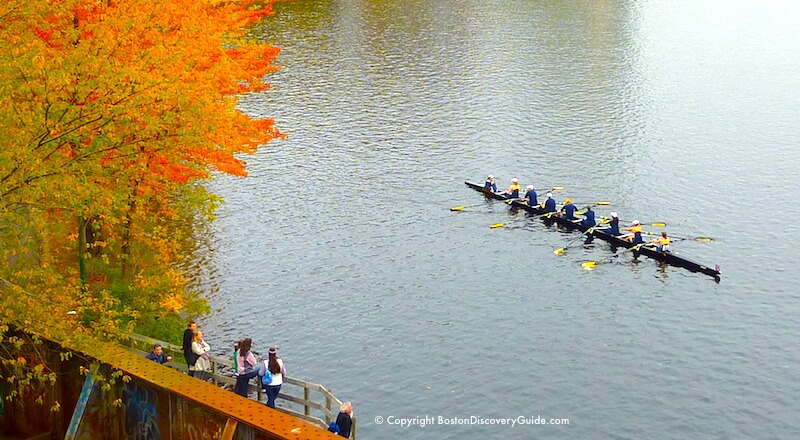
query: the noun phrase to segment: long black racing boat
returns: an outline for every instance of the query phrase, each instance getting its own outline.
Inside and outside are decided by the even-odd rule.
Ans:
[[[512,200],[506,195],[486,190],[482,185],[470,182],[464,182],[467,186],[481,192],[487,197],[499,200],[510,201],[510,206],[515,209],[522,209],[533,215],[538,216],[544,221],[558,224],[567,228],[575,229],[585,233],[591,228],[555,215],[549,214],[540,206],[530,206],[522,200]],[[640,245],[637,249],[632,250],[633,256],[644,255],[655,260],[664,262],[671,265],[684,268],[694,272],[702,273],[714,277],[718,282],[722,273],[715,267],[709,267],[686,259],[669,252],[659,252],[652,248]],[[589,240],[597,238],[607,242],[616,247],[631,249],[638,246],[630,242],[599,230],[594,230],[587,234]]]

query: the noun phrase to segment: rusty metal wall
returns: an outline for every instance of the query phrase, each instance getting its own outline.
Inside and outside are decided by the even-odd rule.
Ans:
[[[86,358],[59,359],[58,353],[64,349],[55,345],[47,364],[59,377],[51,393],[51,400],[41,405],[32,405],[21,399],[4,407],[5,414],[0,418],[0,432],[11,438],[29,438],[49,431],[52,439],[163,440],[211,440],[342,439],[326,431],[297,418],[269,408],[262,404],[143,358],[115,345],[107,344],[94,344],[79,351],[98,362],[99,367],[87,375],[79,373],[80,367],[87,365]],[[120,378],[112,385],[105,381],[109,373],[116,370],[124,371],[127,377],[124,381]],[[50,405],[57,400],[61,406],[60,412],[50,412]]]

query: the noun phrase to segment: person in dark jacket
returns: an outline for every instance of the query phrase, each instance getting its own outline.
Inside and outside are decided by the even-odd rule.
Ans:
[[[485,190],[495,193],[497,192],[497,188],[495,179],[493,175],[489,175],[485,182],[484,187]]]
[[[163,353],[163,347],[159,344],[155,344],[152,351],[146,357],[146,359],[154,361],[160,364],[163,364],[167,362],[172,360],[172,356],[165,356]]]
[[[613,236],[617,236],[621,235],[619,224],[619,220],[618,215],[615,211],[610,213],[611,218],[609,222],[609,227],[604,231],[608,234]]]
[[[533,185],[529,185],[526,187],[527,191],[525,194],[525,197],[528,201],[528,206],[529,206],[533,207],[538,206],[539,202],[538,201],[538,197],[537,193],[534,188]]]
[[[199,356],[193,352],[191,345],[197,326],[195,321],[190,321],[187,328],[184,332],[183,337],[183,342],[182,349],[188,366],[194,366]],[[195,372],[191,370],[187,373],[194,378]]]
[[[353,410],[351,402],[344,402],[340,408],[340,412],[337,417],[336,422],[339,428],[338,435],[345,438],[349,438],[351,434],[352,422],[352,414]]]
[[[545,211],[549,213],[555,213],[556,211],[556,202],[554,198],[552,197],[552,193],[549,192],[546,194],[547,198],[545,202]]]
[[[593,212],[590,205],[585,208],[584,216],[585,218],[581,221],[581,225],[588,227],[593,227],[597,225],[594,210]]]
[[[571,198],[567,198],[563,206],[560,211],[561,211],[561,216],[566,219],[572,221],[577,220],[577,217],[575,217],[575,212],[577,211],[577,207],[573,204]]]

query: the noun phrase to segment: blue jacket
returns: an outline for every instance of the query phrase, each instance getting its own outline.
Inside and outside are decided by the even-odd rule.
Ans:
[[[548,198],[545,202],[545,208],[546,212],[556,212],[556,203],[555,199],[551,198]]]
[[[533,206],[538,205],[538,203],[537,194],[535,190],[530,190],[526,192],[525,197],[528,198],[528,204],[529,206]]]
[[[565,218],[569,220],[573,220],[576,219],[575,214],[575,210],[576,212],[577,208],[574,204],[570,204],[563,206],[561,210],[565,213]]]
[[[161,355],[156,355],[154,352],[150,352],[146,357],[146,359],[150,360],[155,361],[160,364],[163,364],[167,362],[166,356],[162,353]]]
[[[488,180],[485,182],[484,189],[494,192],[497,192],[497,188],[496,184],[491,182],[491,181]]]
[[[595,215],[594,211],[588,210],[584,213],[585,218],[582,220],[581,224],[584,226],[588,227],[592,227],[596,226],[596,222]]]
[[[617,218],[613,218],[609,223],[609,229],[606,230],[607,233],[614,236],[618,236],[622,234],[621,233],[619,227],[619,219]]]

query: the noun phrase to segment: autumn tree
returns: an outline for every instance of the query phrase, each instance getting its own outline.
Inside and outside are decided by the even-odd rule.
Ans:
[[[278,48],[248,37],[248,27],[272,14],[270,1],[232,0],[111,1],[107,0],[11,0],[0,7],[0,143],[0,286],[3,299],[0,309],[2,321],[46,336],[69,337],[85,334],[107,338],[129,329],[148,314],[180,310],[195,293],[186,291],[186,274],[179,269],[196,219],[209,216],[218,200],[198,184],[216,172],[245,177],[245,162],[240,158],[281,135],[271,119],[253,119],[237,110],[237,97],[268,89],[263,77],[273,71]]]

